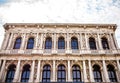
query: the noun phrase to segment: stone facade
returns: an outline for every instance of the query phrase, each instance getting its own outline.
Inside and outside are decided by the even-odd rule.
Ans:
[[[58,65],[62,64],[65,66],[66,76],[66,82],[72,82],[73,80],[72,69],[73,65],[77,65],[80,67],[81,77],[81,81],[84,82],[95,82],[93,71],[93,67],[94,65],[98,65],[100,67],[100,71],[102,79],[102,82],[110,82],[107,66],[111,64],[114,68],[114,69],[116,76],[117,82],[120,82],[120,52],[115,36],[115,31],[117,26],[114,24],[45,24],[35,23],[37,24],[31,23],[9,23],[4,25],[5,31],[5,35],[2,46],[0,52],[0,82],[5,82],[6,78],[7,72],[9,65],[13,64],[16,65],[14,78],[12,82],[21,82],[21,77],[23,69],[24,64],[29,64],[30,66],[30,71],[29,82],[41,82],[42,80],[42,74],[44,65],[49,64],[51,68],[50,71],[51,71],[50,80],[52,82],[57,82],[57,77]],[[76,37],[78,41],[78,49],[71,49],[71,39],[72,37]],[[65,49],[58,49],[58,41],[59,37],[63,37],[65,41]],[[52,48],[50,49],[45,49],[45,42],[47,37],[51,37],[52,39]],[[32,49],[26,49],[28,40],[31,37],[35,38],[34,39],[34,48]],[[13,49],[14,47],[15,42],[18,37],[22,38],[20,49]],[[103,49],[102,43],[101,40],[104,36],[108,41],[109,49]],[[90,36],[91,37],[95,39],[96,49],[90,49],[89,40]]]

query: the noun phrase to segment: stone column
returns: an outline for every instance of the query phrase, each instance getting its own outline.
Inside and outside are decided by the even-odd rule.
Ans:
[[[13,82],[19,82],[20,70],[20,66],[21,60],[19,60],[17,64],[17,66],[14,77]]]
[[[8,45],[7,49],[9,49],[7,50],[11,49],[11,46],[13,38],[13,33],[11,33]]]
[[[120,65],[119,60],[117,60],[117,64],[119,72],[120,72]]]
[[[36,40],[35,45],[35,47],[33,48],[38,49],[37,46],[38,48],[38,45],[39,33],[37,33],[36,38],[35,42]]]
[[[87,33],[85,33],[85,37],[86,49],[88,50],[89,49],[88,42]]]
[[[103,49],[101,39],[99,34],[98,32],[97,37],[98,37],[99,49],[102,50]]]
[[[89,72],[90,82],[94,82],[93,72],[91,62],[91,60],[88,60],[89,68]]]
[[[86,67],[85,60],[83,60],[83,70],[84,82],[88,82],[86,70]]]
[[[41,33],[41,37],[40,46],[40,50],[44,49],[42,48],[43,44],[43,33]]]
[[[109,33],[110,39],[110,41],[112,49],[115,49],[115,46],[112,38],[111,33]]]
[[[1,64],[2,60],[0,58],[0,71],[1,69]]]
[[[4,40],[1,47],[4,51],[5,50],[7,46],[9,41],[8,42],[10,34],[11,33],[7,33],[6,31],[4,38]]]
[[[116,39],[115,34],[111,35],[113,36],[113,40],[115,43],[116,49],[119,49],[118,44]]]
[[[68,82],[71,82],[71,75],[70,72],[71,74],[70,69],[71,69],[70,66],[70,60],[68,60]]]
[[[107,70],[105,62],[105,60],[102,61],[103,65],[103,70],[104,74],[105,82],[110,82],[109,79]]]
[[[37,69],[37,76],[35,82],[40,82],[40,69],[41,61],[39,59]]]
[[[53,60],[53,77],[52,81],[55,82],[56,81],[55,78],[55,74],[56,70],[55,72],[56,68],[55,65],[55,60]]]
[[[0,81],[1,83],[4,77],[4,74],[6,61],[5,59],[3,62],[2,68],[1,66],[0,77]]]
[[[35,64],[35,60],[33,60],[32,65],[31,71],[30,75],[29,82],[33,82],[34,80],[34,72]]]
[[[82,38],[83,40],[82,34],[81,32],[80,35],[80,43],[81,49],[83,49],[83,45]]]
[[[23,50],[25,46],[25,45],[26,33],[24,33],[23,36],[22,43],[20,49]]]
[[[67,50],[71,49],[70,48],[69,43],[70,40],[69,39],[69,33],[67,31]]]
[[[56,33],[54,33],[54,38],[53,36],[54,40],[53,47],[54,53],[56,50]]]

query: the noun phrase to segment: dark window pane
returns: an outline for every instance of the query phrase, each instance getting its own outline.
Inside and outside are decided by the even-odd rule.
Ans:
[[[108,42],[106,38],[102,38],[102,45],[103,49],[109,49],[109,47]]]
[[[95,82],[102,82],[102,75],[101,77],[100,67],[98,65],[94,65],[93,68],[93,73]]]
[[[65,42],[63,37],[62,37],[58,39],[58,49],[65,49]]]
[[[76,82],[80,82],[81,80],[81,74],[80,69],[78,65],[75,65],[72,67],[73,71],[72,69],[73,75],[73,81]]]
[[[5,82],[12,82],[14,78],[15,70],[16,66],[14,65],[10,65],[8,68],[8,69]]]
[[[65,82],[66,80],[66,75],[65,66],[64,65],[60,65],[58,66],[57,77],[57,81],[60,82]]]
[[[21,82],[28,82],[30,74],[30,64],[29,66],[28,64],[24,66],[23,69],[21,78]]]
[[[51,38],[47,38],[45,42],[45,49],[51,49],[52,47],[52,39]]]
[[[27,49],[33,49],[34,45],[34,38],[29,38],[27,44]]]
[[[96,48],[96,43],[94,38],[89,38],[89,42],[90,48],[91,49],[95,50]]]
[[[71,38],[71,48],[74,49],[78,49],[78,42],[77,38]]]
[[[21,38],[17,38],[14,44],[14,48],[12,49],[20,49],[21,43]]]
[[[50,66],[49,65],[45,65],[43,68],[42,81],[43,82],[50,82],[51,73]]]
[[[107,67],[108,69],[108,73],[110,81],[111,82],[117,82],[116,74],[113,66],[112,65],[108,65]]]

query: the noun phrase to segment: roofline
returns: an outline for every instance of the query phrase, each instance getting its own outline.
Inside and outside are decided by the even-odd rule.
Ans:
[[[73,23],[5,23],[3,26],[5,29],[6,30],[12,27],[23,26],[23,27],[27,27],[28,25],[31,26],[36,27],[34,26],[38,27],[51,26],[56,27],[57,29],[58,26],[71,27],[78,27],[85,26],[83,27],[88,26],[110,26],[114,27],[113,30],[115,31],[117,27],[117,24],[87,24]],[[10,27],[7,26],[12,26]]]

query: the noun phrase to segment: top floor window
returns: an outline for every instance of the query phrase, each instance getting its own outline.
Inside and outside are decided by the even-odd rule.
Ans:
[[[71,37],[71,48],[74,49],[78,49],[78,42],[77,38],[73,37],[72,39]]]
[[[103,49],[109,49],[109,47],[108,42],[106,38],[102,38],[102,45]]]
[[[95,50],[96,48],[96,43],[94,38],[89,38],[89,43],[90,49]]]
[[[63,37],[60,37],[58,40],[58,49],[65,49],[65,41]]]
[[[12,49],[20,49],[21,43],[21,37],[17,38],[14,44],[14,48]]]
[[[34,38],[29,38],[27,44],[27,49],[33,49],[34,45]]]
[[[50,37],[46,38],[45,45],[45,49],[51,49],[52,47],[52,39],[53,38]]]

